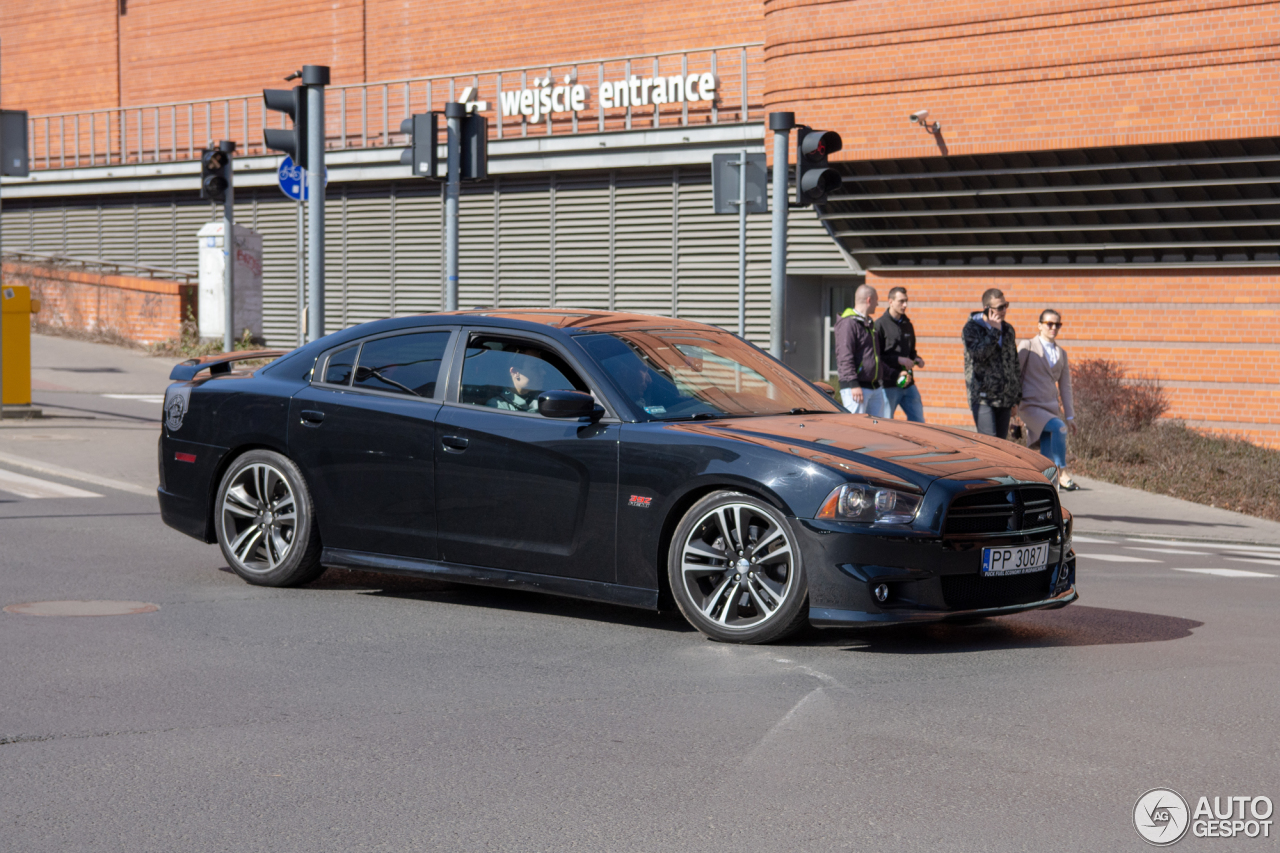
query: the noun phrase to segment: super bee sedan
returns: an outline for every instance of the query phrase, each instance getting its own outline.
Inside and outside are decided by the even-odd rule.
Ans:
[[[160,445],[160,503],[165,523],[204,542],[217,542],[230,567],[249,583],[283,587],[309,583],[330,567],[423,576],[564,595],[649,609],[678,608],[695,628],[714,640],[745,643],[777,641],[807,624],[826,627],[977,618],[1066,605],[1077,599],[1070,516],[1059,504],[1046,459],[1011,443],[957,430],[849,414],[825,391],[734,334],[695,322],[623,313],[521,310],[446,313],[371,322],[330,335],[291,352],[236,353],[183,362],[172,372]]]

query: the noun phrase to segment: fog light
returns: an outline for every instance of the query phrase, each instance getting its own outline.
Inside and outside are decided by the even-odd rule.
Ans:
[[[889,589],[887,585],[883,583],[876,586],[874,590],[874,593],[877,600],[882,603],[888,600],[889,594]]]

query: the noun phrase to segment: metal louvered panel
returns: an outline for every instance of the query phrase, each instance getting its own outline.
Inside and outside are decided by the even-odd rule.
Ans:
[[[463,184],[459,202],[459,308],[463,309],[492,306],[494,299],[494,221],[493,187],[491,182]]]
[[[547,177],[524,179],[503,177],[499,200],[499,231],[497,236],[500,259],[498,278],[499,307],[549,307],[551,303],[551,238],[550,183]]]
[[[73,257],[93,258],[98,256],[98,213],[96,205],[92,206],[66,206],[66,237],[64,254]],[[6,234],[5,247],[10,247]]]
[[[442,304],[442,222],[441,185],[433,182],[413,181],[397,183],[394,188],[394,215],[393,244],[394,278],[389,296],[393,314],[399,316],[439,310]],[[389,199],[389,226],[391,220]]]
[[[32,206],[31,217],[31,224],[33,237],[31,249],[38,252],[61,253],[64,246],[62,205],[41,200]]]
[[[608,310],[609,306],[609,202],[610,186],[608,174],[595,174],[558,176],[555,191],[555,263],[556,307]]]
[[[239,224],[251,226],[261,235],[263,242],[263,333],[269,344],[291,346],[298,342],[297,274],[297,203],[285,197],[275,189],[255,189],[252,197],[254,214],[250,221]]]
[[[671,170],[664,170],[661,177],[652,173],[618,173],[616,179],[615,204],[615,306],[617,310],[666,315],[670,313],[672,298],[672,199]]]
[[[155,200],[160,204],[153,204],[151,199],[139,199],[135,221],[138,232],[136,263],[162,268],[169,268],[173,260],[174,228],[172,195]]]
[[[5,250],[22,251],[31,251],[30,239],[31,231],[30,225],[31,217],[31,208],[29,203],[16,204],[11,201],[5,201],[0,212],[0,244]]]
[[[847,249],[867,268],[948,267],[1194,266],[1274,264],[1280,257],[1280,139],[1253,139],[841,163],[845,184],[821,210]]]
[[[101,249],[99,257],[108,260],[134,262],[138,239],[136,224],[134,200],[130,197],[107,197],[101,201]]]
[[[347,281],[345,228],[346,192],[348,185],[342,184],[328,191],[325,200],[324,294],[325,306],[324,330],[326,334],[348,327],[345,293]]]
[[[390,317],[389,283],[391,271],[391,235],[389,227],[388,188],[386,184],[359,184],[346,187],[345,258],[345,326]]]

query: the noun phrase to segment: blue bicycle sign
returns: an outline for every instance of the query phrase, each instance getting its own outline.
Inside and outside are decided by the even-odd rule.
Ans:
[[[286,155],[283,159],[278,170],[278,183],[283,193],[292,200],[299,201],[306,201],[308,197],[306,177],[306,170],[295,165],[291,157]],[[325,173],[325,186],[328,182],[328,170],[326,166]]]

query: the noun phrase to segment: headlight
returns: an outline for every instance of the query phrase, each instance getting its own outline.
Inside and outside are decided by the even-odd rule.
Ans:
[[[922,496],[890,488],[867,484],[845,484],[833,490],[824,502],[816,518],[879,524],[898,524],[909,523],[913,520],[922,500]]]

